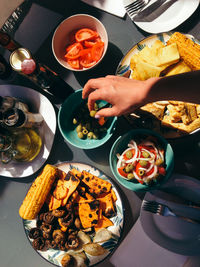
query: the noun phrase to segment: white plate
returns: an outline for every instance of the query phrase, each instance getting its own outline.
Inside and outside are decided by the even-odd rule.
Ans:
[[[163,247],[173,252],[185,255],[194,255],[199,253],[200,247],[200,224],[189,223],[181,219],[170,216],[166,217],[157,215],[147,211],[141,209],[140,218],[142,226],[145,232],[154,242]],[[165,204],[175,210],[178,205],[170,201],[164,200],[163,198],[159,198],[156,194],[152,194],[148,192],[143,199],[147,200],[156,201]]]
[[[89,261],[89,266],[92,266],[104,260],[116,247],[120,239],[122,233],[124,222],[124,218],[123,207],[121,199],[119,194],[116,188],[110,179],[106,175],[96,168],[86,164],[82,163],[69,162],[60,163],[55,165],[60,169],[66,172],[66,173],[73,168],[75,168],[80,171],[84,170],[91,173],[96,176],[105,180],[112,184],[112,188],[117,196],[116,207],[116,215],[109,219],[115,224],[107,228],[112,232],[113,236],[111,239],[105,242],[101,243],[102,246],[108,250],[108,252],[100,256],[90,256],[87,254]],[[51,263],[55,264],[57,266],[62,266],[60,262],[63,256],[66,252],[59,250],[53,249],[49,249],[46,251],[37,251],[39,255]],[[28,239],[32,244],[32,240],[28,236],[30,228],[36,227],[36,220],[23,220],[25,231]]]
[[[36,158],[31,162],[17,162],[13,161],[9,163],[4,165],[0,162],[0,175],[3,176],[15,178],[20,178],[28,176],[34,173],[44,164],[48,157],[50,153],[53,143],[55,133],[56,129],[56,116],[54,108],[50,101],[43,95],[36,91],[32,89],[24,87],[12,85],[0,85],[0,96],[11,96],[22,99],[27,103],[29,107],[31,112],[38,113],[42,115],[44,119],[44,123],[42,125],[39,130],[41,138],[42,136],[43,145],[40,152]]]
[[[173,30],[174,29],[189,18],[194,12],[197,8],[200,2],[200,0],[179,0],[172,5],[160,16],[153,21],[151,22],[134,22],[138,27],[147,32],[152,33],[159,33]],[[151,3],[153,2],[152,0]]]

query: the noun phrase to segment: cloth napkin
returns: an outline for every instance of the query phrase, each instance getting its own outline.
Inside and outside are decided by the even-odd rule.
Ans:
[[[90,5],[105,11],[112,14],[123,18],[125,16],[126,12],[124,7],[123,4],[122,0],[81,0],[84,2]]]
[[[139,218],[127,236],[122,243],[115,252],[110,259],[110,262],[116,267],[120,267],[124,266],[129,267],[151,267],[149,266],[156,267],[183,267],[188,257],[183,255],[177,254],[166,249],[160,246],[151,240],[146,234],[143,229],[141,225],[140,218]]]

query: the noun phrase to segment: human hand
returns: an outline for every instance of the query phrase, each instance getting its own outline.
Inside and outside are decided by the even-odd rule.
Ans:
[[[91,111],[94,107],[94,103],[98,100],[105,100],[113,106],[109,108],[104,108],[100,110],[96,113],[96,118],[102,117],[118,116],[128,114],[134,111],[134,110],[148,102],[147,96],[153,82],[153,78],[146,81],[139,81],[123,77],[109,75],[104,78],[91,79],[84,85],[82,96],[84,100],[88,97],[88,107]]]

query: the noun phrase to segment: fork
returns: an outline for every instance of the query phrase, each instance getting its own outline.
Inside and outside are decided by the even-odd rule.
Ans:
[[[180,216],[171,211],[169,207],[163,204],[159,203],[155,201],[151,201],[143,200],[142,207],[143,210],[151,212],[157,214],[155,215],[167,216],[171,216],[179,218],[191,223],[200,223],[200,221],[192,219],[182,216]]]
[[[131,19],[133,18],[135,14],[145,6],[147,5],[150,0],[123,0],[124,7],[127,13]]]

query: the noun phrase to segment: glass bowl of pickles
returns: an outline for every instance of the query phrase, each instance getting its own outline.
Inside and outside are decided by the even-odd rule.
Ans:
[[[72,145],[79,148],[84,149],[93,149],[98,147],[102,145],[109,140],[115,130],[116,126],[117,117],[113,117],[96,119],[94,117],[97,110],[103,107],[109,103],[102,100],[96,103],[93,111],[89,111],[87,105],[87,101],[82,99],[82,89],[76,91],[66,99],[59,110],[58,115],[58,125],[61,133],[66,141]]]

